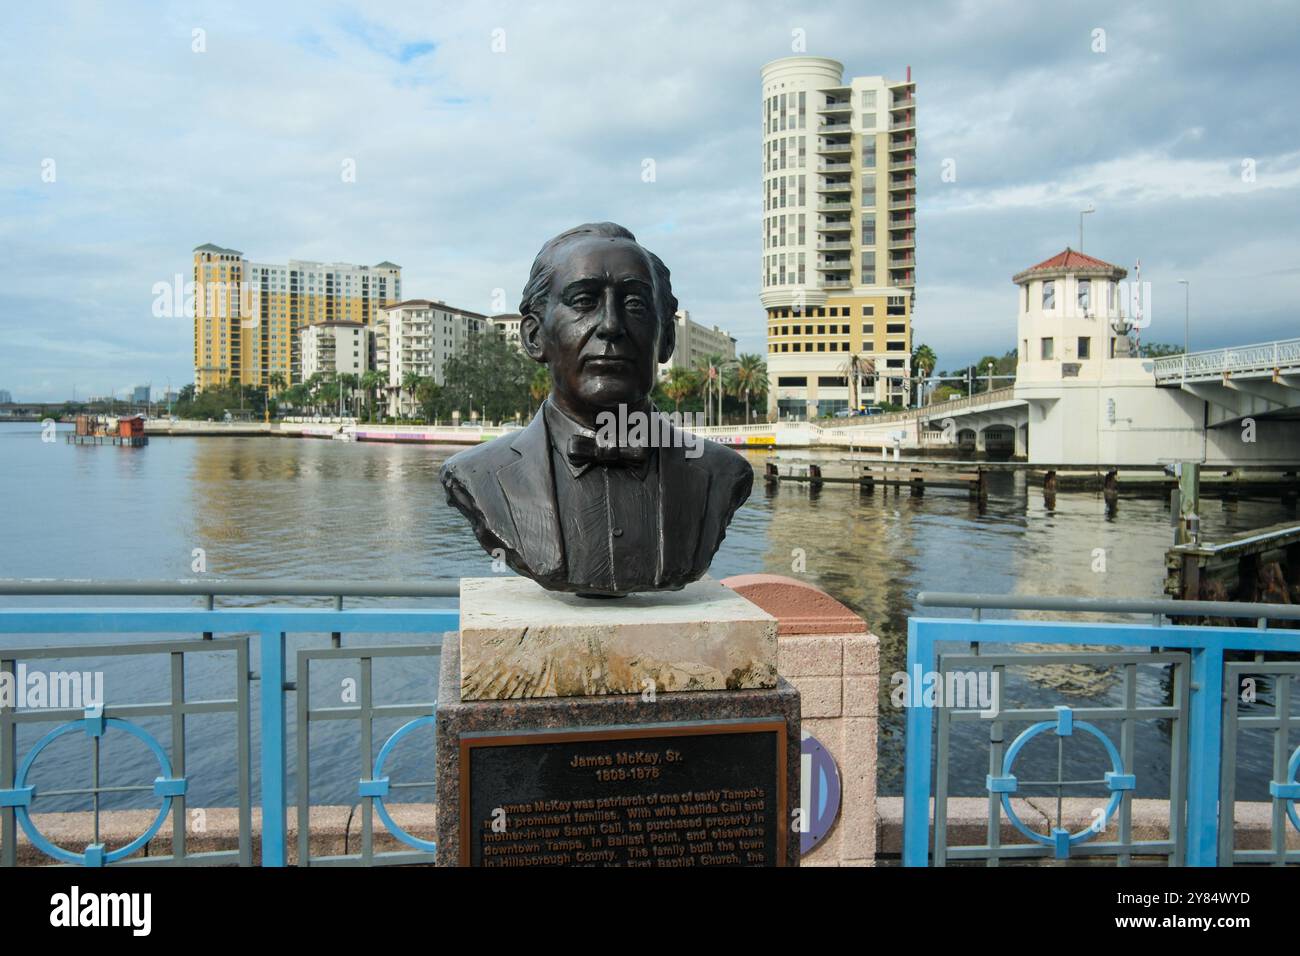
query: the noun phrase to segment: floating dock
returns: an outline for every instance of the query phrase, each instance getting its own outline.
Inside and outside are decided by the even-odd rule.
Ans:
[[[86,445],[109,445],[127,447],[144,447],[149,443],[149,437],[142,435],[125,437],[120,435],[102,434],[83,435],[71,434],[66,436],[67,444]]]

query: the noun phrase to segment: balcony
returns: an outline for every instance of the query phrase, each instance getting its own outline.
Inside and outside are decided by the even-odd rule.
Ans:
[[[848,121],[836,121],[834,122],[824,122],[819,125],[817,132],[821,135],[844,135],[852,133],[852,124]]]
[[[817,167],[817,171],[824,174],[843,173],[847,174],[852,172],[852,163],[848,162],[820,162]]]
[[[910,111],[897,116],[891,117],[890,128],[891,130],[915,128],[915,116]]]
[[[816,151],[820,155],[828,155],[849,154],[853,151],[851,142],[835,142],[833,143],[823,143],[818,145]]]
[[[850,181],[846,179],[838,181],[828,182],[818,186],[815,190],[820,193],[838,193],[849,192],[853,189]]]
[[[890,210],[915,208],[915,196],[910,196],[890,201],[889,206]]]
[[[915,283],[911,272],[901,276],[891,276],[888,284],[892,287],[907,288],[913,287]]]
[[[849,213],[852,209],[852,203],[848,201],[825,201],[817,203],[817,213]]]
[[[911,107],[915,104],[915,97],[911,95],[906,96],[894,99],[890,107],[891,111]]]
[[[818,225],[816,229],[820,232],[836,233],[852,231],[852,223],[846,219],[838,220],[828,221]]]
[[[835,240],[831,241],[822,241],[817,243],[816,248],[820,251],[852,251],[852,243],[847,240]]]
[[[815,270],[822,272],[849,272],[851,269],[851,260],[846,258],[833,260],[828,259],[816,265]]]
[[[915,189],[916,180],[914,176],[910,176],[899,179],[891,179],[888,188],[892,191],[911,189]]]
[[[834,290],[851,288],[852,284],[850,278],[835,278],[829,277],[818,282],[818,287],[823,289]]]
[[[914,169],[916,165],[916,158],[914,154],[907,154],[896,157],[891,157],[889,165],[889,170],[897,170]]]
[[[852,111],[852,101],[847,99],[828,102],[816,111],[820,114],[837,114],[848,113]]]
[[[889,269],[911,268],[915,266],[915,256],[911,254],[900,257],[892,258],[889,263]]]
[[[905,135],[900,137],[892,137],[889,146],[890,151],[909,149],[915,146],[917,138],[913,135]]]
[[[892,249],[914,247],[915,243],[915,236],[910,234],[905,237],[897,239],[891,239],[888,244],[888,248]]]

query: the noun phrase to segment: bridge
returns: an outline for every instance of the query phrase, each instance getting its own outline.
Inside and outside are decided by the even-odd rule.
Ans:
[[[1247,417],[1300,418],[1300,337],[1267,343],[1188,353],[1157,358],[1153,364],[1157,387],[1180,389],[1210,404],[1210,426],[1231,423]]]
[[[1014,388],[1009,386],[894,413],[817,422],[791,421],[745,426],[712,426],[693,430],[700,435],[725,444],[785,448],[826,446],[847,448],[954,449],[963,453],[984,452],[996,457],[1024,453],[1027,430],[1026,402],[1015,397]]]

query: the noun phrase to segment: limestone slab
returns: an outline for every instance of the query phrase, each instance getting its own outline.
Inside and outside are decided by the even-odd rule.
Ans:
[[[735,592],[706,577],[676,592],[652,592],[615,599],[593,599],[545,589],[525,577],[462,578],[460,610],[461,700],[488,700],[775,688],[777,680],[777,619]]]

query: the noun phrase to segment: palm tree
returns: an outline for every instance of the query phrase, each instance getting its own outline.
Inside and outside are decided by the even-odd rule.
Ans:
[[[362,374],[360,378],[360,386],[366,395],[367,413],[367,418],[369,422],[374,422],[374,404],[376,391],[384,383],[384,376],[376,370],[371,369]]]
[[[670,399],[674,401],[674,412],[678,413],[680,409],[680,402],[695,392],[698,386],[698,378],[696,373],[689,369],[681,366],[673,366],[669,370],[662,386],[664,394]]]
[[[863,377],[874,376],[875,372],[875,363],[871,357],[852,352],[839,369],[848,380],[852,398],[852,408],[855,412],[860,406],[859,396],[860,382]]]
[[[745,424],[750,422],[750,397],[755,394],[761,381],[764,395],[766,395],[767,367],[762,355],[750,353],[741,353],[732,372],[732,379],[738,392],[743,396],[745,404]]]
[[[541,403],[549,394],[551,386],[551,380],[549,370],[544,366],[539,366],[534,373],[529,384],[529,395],[539,409]]]
[[[278,396],[287,386],[287,382],[285,376],[280,372],[272,372],[268,378],[268,382],[273,393]]]
[[[697,384],[697,389],[701,384],[704,390],[705,414],[705,424],[708,425],[710,405],[715,388],[722,389],[721,370],[725,360],[721,355],[711,354],[697,359],[695,365],[695,370],[700,373],[700,380]]]
[[[414,402],[415,391],[420,386],[421,376],[414,371],[407,371],[403,375],[399,392],[399,407],[400,405],[401,392],[408,393]]]
[[[913,373],[923,380],[927,379],[933,372],[937,364],[937,357],[933,350],[926,344],[918,345],[912,355],[911,362]]]
[[[343,393],[343,404],[355,413],[355,409],[352,408],[353,400],[355,392],[359,386],[359,376],[354,373],[343,373],[338,376],[340,388]]]

